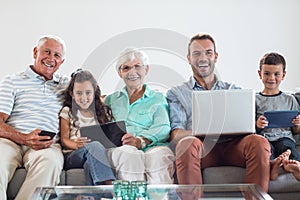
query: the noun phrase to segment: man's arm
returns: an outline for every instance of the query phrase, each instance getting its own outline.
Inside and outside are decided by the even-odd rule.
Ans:
[[[37,150],[47,148],[54,142],[54,140],[44,141],[40,141],[50,139],[50,137],[48,136],[41,136],[37,135],[42,131],[38,129],[37,129],[28,134],[24,134],[19,132],[15,130],[10,126],[6,124],[6,122],[9,116],[7,114],[0,112],[0,137],[8,139],[16,143],[21,145],[25,145],[35,150]]]
[[[13,141],[17,143],[22,145],[26,145],[26,135],[18,132],[15,130],[10,126],[6,124],[6,120],[8,119],[9,115],[0,112],[0,137],[8,139]]]
[[[192,131],[191,130],[177,129],[173,129],[175,130],[171,131],[170,136],[170,141],[177,143],[178,143],[178,141],[184,137],[191,135]]]

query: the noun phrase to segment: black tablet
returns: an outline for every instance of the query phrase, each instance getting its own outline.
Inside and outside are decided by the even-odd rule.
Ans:
[[[295,110],[281,110],[279,111],[268,111],[264,113],[264,115],[267,119],[268,123],[268,127],[264,127],[267,128],[282,128],[293,127],[294,125],[292,122],[292,121],[299,113],[299,111]]]
[[[109,148],[120,146],[122,145],[122,143],[121,139],[126,132],[126,128],[125,123],[124,121],[117,121],[115,122],[111,122],[100,125],[95,125],[83,127],[80,128],[80,131],[81,137],[86,137],[90,139],[92,140],[90,141],[98,141],[104,145],[104,147]]]

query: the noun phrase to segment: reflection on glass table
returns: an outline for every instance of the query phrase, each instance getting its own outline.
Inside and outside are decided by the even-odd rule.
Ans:
[[[174,184],[170,185],[147,185],[147,198],[144,198],[143,200],[195,200],[199,199],[220,200],[228,199],[239,200],[271,200],[272,198],[267,194],[258,189],[255,185],[251,184],[215,184],[193,185],[179,185]],[[32,198],[34,200],[111,200],[113,199],[120,200],[123,198],[116,198],[113,190],[113,186],[58,186],[56,187],[41,187],[36,189],[34,194]],[[133,200],[142,200],[142,199],[138,198]]]

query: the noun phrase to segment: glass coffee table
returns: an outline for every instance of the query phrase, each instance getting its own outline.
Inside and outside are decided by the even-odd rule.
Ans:
[[[215,184],[193,185],[180,185],[173,184],[169,185],[147,185],[147,200],[191,200],[204,199],[211,200],[222,200],[227,199],[240,200],[244,199],[248,200],[268,200],[272,199],[268,194],[259,190],[255,185],[251,184]],[[113,186],[58,186],[56,187],[41,187],[36,189],[32,198],[32,200],[110,200],[115,199],[119,200],[119,198],[114,198]],[[142,200],[140,197],[138,200]]]

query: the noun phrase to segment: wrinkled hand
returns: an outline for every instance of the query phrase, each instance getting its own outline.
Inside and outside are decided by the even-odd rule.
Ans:
[[[26,135],[24,135],[25,137],[25,145],[35,150],[38,150],[47,148],[56,141],[54,140],[56,139],[52,139],[52,141],[49,136],[39,136],[39,133],[42,131],[38,129],[35,130]]]
[[[299,115],[295,117],[292,122],[296,127],[300,126],[300,115]]]
[[[133,136],[135,135],[128,133],[126,133],[122,138],[121,140],[123,145],[127,145],[136,146],[134,147],[138,148],[138,146],[140,142],[141,141],[137,138]]]
[[[77,149],[83,147],[85,144],[90,142],[91,140],[86,137],[79,137],[75,139],[74,142],[76,142],[77,146]]]
[[[257,120],[256,122],[256,126],[259,128],[266,128],[264,127],[268,126],[268,122],[265,116],[261,115]]]

